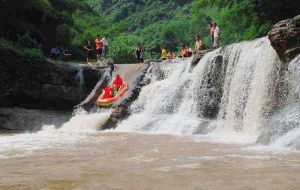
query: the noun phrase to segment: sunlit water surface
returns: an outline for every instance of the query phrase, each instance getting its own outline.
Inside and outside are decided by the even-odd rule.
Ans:
[[[132,133],[97,132],[86,136],[80,140],[70,143],[61,143],[57,141],[48,146],[36,141],[37,145],[24,143],[24,148],[17,143],[17,148],[13,150],[14,144],[10,144],[11,151],[2,151],[0,159],[0,190],[29,189],[57,189],[61,190],[78,189],[195,189],[257,189],[266,190],[299,189],[300,183],[300,153],[286,150],[261,150],[258,146],[254,148],[250,145],[218,144],[193,138],[164,135],[151,135]],[[0,135],[1,140],[5,138],[13,138],[11,134]]]

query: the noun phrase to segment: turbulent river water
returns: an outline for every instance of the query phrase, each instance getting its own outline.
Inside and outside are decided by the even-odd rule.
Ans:
[[[67,122],[61,126],[44,125],[40,132],[15,134],[0,134],[0,189],[144,189],[244,189],[279,189],[300,189],[300,106],[299,101],[300,93],[299,80],[300,76],[299,57],[291,62],[289,71],[284,79],[284,83],[288,92],[284,98],[278,95],[278,86],[282,77],[280,75],[281,63],[266,37],[255,41],[236,44],[218,49],[205,55],[194,69],[191,65],[191,60],[176,60],[171,63],[155,64],[151,73],[146,74],[151,83],[143,88],[138,98],[130,107],[131,115],[114,130],[102,131],[97,130],[108,118],[111,112],[95,113],[87,113],[80,110]]]

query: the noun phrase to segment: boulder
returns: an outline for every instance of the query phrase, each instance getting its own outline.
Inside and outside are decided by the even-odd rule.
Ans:
[[[271,42],[271,44],[278,54],[281,60],[286,63],[290,61],[297,55],[300,53],[300,14],[292,19],[289,19],[281,21],[274,25],[270,31],[269,30],[268,36]]]

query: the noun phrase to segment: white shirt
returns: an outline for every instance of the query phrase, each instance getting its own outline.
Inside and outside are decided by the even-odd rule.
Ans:
[[[219,37],[220,30],[221,29],[217,26],[214,31],[214,37]]]
[[[102,42],[104,46],[108,46],[108,39],[104,38],[100,41]]]

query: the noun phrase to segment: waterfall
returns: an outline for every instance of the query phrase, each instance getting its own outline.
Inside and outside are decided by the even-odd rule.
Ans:
[[[151,83],[143,88],[138,99],[131,106],[131,116],[120,124],[117,130],[122,131],[131,131],[153,133],[162,133],[184,135],[202,134],[212,138],[231,142],[256,143],[264,131],[276,128],[276,125],[270,125],[273,117],[280,117],[284,119],[283,115],[278,115],[276,93],[276,87],[280,78],[279,71],[282,64],[275,51],[271,46],[267,37],[253,41],[243,42],[220,48],[211,52],[206,54],[199,62],[195,68],[191,69],[190,60],[178,60],[172,63],[166,64],[157,64],[153,72],[149,75]],[[299,98],[299,83],[292,83],[288,85],[293,89],[290,96]],[[299,75],[294,73],[289,76],[294,77],[294,81],[299,80]],[[275,138],[279,139],[284,135],[288,133],[283,133]],[[276,143],[285,146],[289,146],[289,143]],[[299,68],[298,64],[289,64]],[[295,118],[298,122],[300,118]]]
[[[78,70],[77,74],[75,78],[78,82],[79,86],[81,90],[84,89],[84,85],[85,85],[84,79],[83,68],[78,68]]]
[[[285,106],[273,114],[266,125],[267,126],[258,139],[258,142],[264,144],[271,144],[272,146],[279,147],[286,146],[293,147],[300,150],[300,82],[299,84],[300,78],[300,54],[295,59],[290,62],[289,65],[285,80],[287,84],[288,93]]]

